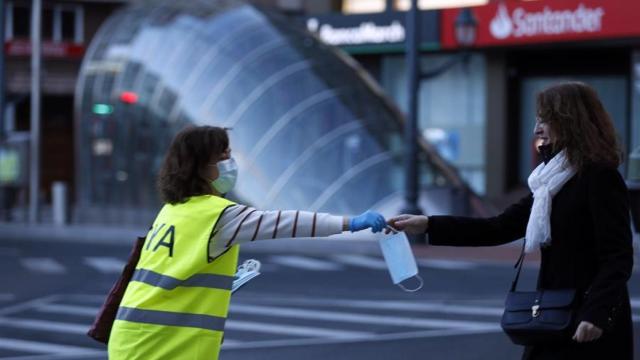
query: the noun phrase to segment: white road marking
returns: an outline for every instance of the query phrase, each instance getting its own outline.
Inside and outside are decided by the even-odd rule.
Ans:
[[[366,324],[387,325],[403,327],[438,328],[477,329],[475,330],[491,329],[498,325],[490,322],[465,321],[461,320],[427,319],[423,319],[412,317],[384,316],[383,315],[361,314],[321,310],[285,308],[270,306],[246,305],[232,304],[230,309],[232,313],[241,313],[267,316],[317,320]]]
[[[313,327],[300,326],[292,325],[281,325],[270,323],[264,323],[249,321],[242,321],[229,319],[226,323],[225,330],[231,330],[248,331],[253,332],[279,334],[310,337],[337,338],[359,338],[373,335],[369,332],[351,331]]]
[[[99,357],[105,359],[106,359],[107,355],[106,351],[92,349],[85,352],[80,353],[76,354],[68,354],[56,355],[50,354],[42,355],[26,356],[6,357],[0,358],[3,360],[69,360],[76,359],[85,360],[89,358]]]
[[[295,346],[324,345],[346,343],[363,343],[389,341],[409,339],[428,338],[480,334],[500,332],[503,330],[497,325],[492,328],[470,330],[466,329],[427,330],[412,332],[384,334],[376,334],[366,338],[350,339],[297,339],[275,340],[248,342],[230,345],[226,347],[222,346],[225,350],[280,347]]]
[[[271,256],[269,261],[282,265],[306,270],[319,271],[332,271],[341,270],[342,266],[339,265],[332,262],[325,261],[308,257],[300,256],[289,255],[285,256]]]
[[[28,352],[34,353],[57,354],[71,355],[85,353],[89,351],[93,352],[95,349],[73,346],[56,344],[8,338],[0,338],[0,349],[4,349]]]
[[[59,262],[52,258],[21,258],[20,261],[22,265],[30,271],[48,274],[63,274],[67,272],[65,267]]]
[[[261,304],[268,303],[274,305],[315,306],[326,306],[365,309],[420,312],[465,315],[490,316],[501,316],[504,309],[500,307],[470,306],[466,305],[450,305],[439,302],[427,301],[410,301],[378,300],[374,301],[370,300],[340,300],[322,299],[300,298],[259,298]]]
[[[15,294],[9,293],[0,293],[0,301],[12,301],[16,298]]]
[[[465,261],[449,260],[427,259],[418,259],[417,262],[419,266],[438,269],[447,270],[467,270],[474,269],[478,267],[476,263]]]
[[[630,299],[631,307],[635,309],[640,309],[640,298],[632,298]]]
[[[37,310],[41,312],[62,314],[69,315],[89,316],[94,317],[98,313],[99,309],[98,307],[94,307],[71,305],[49,304],[44,304],[36,307]]]
[[[94,303],[101,304],[103,303],[107,296],[106,294],[97,295],[79,294],[67,294],[60,300],[72,300],[86,302],[90,302]]]
[[[50,331],[60,333],[80,334],[82,335],[86,334],[89,328],[89,324],[84,325],[50,321],[29,319],[11,318],[0,318],[0,325],[15,328],[34,330]]]
[[[16,257],[20,255],[21,253],[20,249],[11,247],[0,247],[0,256]]]
[[[126,263],[126,262],[120,259],[113,257],[85,257],[84,262],[86,264],[100,272],[106,274],[116,273],[117,274],[121,273]]]
[[[332,256],[332,258],[344,264],[372,269],[379,270],[386,270],[387,266],[384,260],[382,259],[361,255],[350,255],[346,254],[344,255],[336,255]]]
[[[0,309],[0,316],[5,316],[11,314],[19,313],[19,312],[40,306],[60,299],[60,295],[53,295],[45,297],[34,299],[23,303],[19,303],[5,308]]]

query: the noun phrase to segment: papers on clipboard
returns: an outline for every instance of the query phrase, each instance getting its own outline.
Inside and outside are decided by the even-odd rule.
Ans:
[[[239,266],[232,285],[232,293],[236,292],[238,289],[262,273],[259,272],[261,264],[258,260],[253,259],[249,259]]]

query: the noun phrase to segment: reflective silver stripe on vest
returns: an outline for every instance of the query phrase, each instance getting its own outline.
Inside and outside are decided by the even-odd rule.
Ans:
[[[183,313],[161,311],[130,308],[121,306],[118,311],[116,319],[141,323],[171,326],[191,327],[215,331],[224,331],[225,318],[208,315]]]
[[[179,286],[184,287],[201,287],[228,290],[232,290],[233,277],[224,275],[212,274],[196,274],[185,280],[181,280],[149,270],[143,269],[137,269],[132,277],[132,281],[137,281],[168,290],[172,290]]]

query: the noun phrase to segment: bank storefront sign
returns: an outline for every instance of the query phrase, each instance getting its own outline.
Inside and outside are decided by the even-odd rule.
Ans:
[[[305,18],[305,25],[308,30],[317,34],[322,41],[328,44],[341,47],[353,52],[395,52],[404,50],[404,45],[407,34],[406,23],[406,13],[402,12],[386,13],[348,15],[336,14]],[[433,49],[438,48],[439,30],[437,13],[432,11],[420,12],[421,22],[418,31],[420,35],[422,49]]]
[[[588,7],[581,3],[574,9],[564,10],[554,10],[550,7],[546,7],[540,11],[528,11],[521,7],[517,7],[510,13],[505,4],[501,3],[498,7],[498,11],[489,26],[490,33],[494,38],[502,40],[512,36],[517,38],[524,37],[532,37],[546,35],[555,35],[589,33],[596,33],[602,31],[602,22],[605,11],[603,7]]]
[[[485,6],[473,7],[472,11],[478,22],[478,34],[475,46],[513,45],[552,42],[584,41],[602,39],[640,37],[640,23],[635,19],[640,11],[640,1],[616,0],[542,0],[534,2],[496,2]],[[449,9],[442,12],[442,44],[444,48],[457,48],[453,26],[460,9]]]

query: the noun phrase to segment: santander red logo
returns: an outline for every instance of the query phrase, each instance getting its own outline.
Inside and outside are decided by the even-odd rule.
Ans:
[[[512,37],[517,38],[530,37],[546,35],[562,35],[598,32],[602,30],[602,23],[605,12],[604,8],[600,7],[589,8],[583,4],[579,4],[575,9],[554,10],[546,5],[542,11],[532,12],[528,11],[521,7],[517,7],[510,13],[507,7],[504,3],[500,3],[496,14],[489,26],[490,33],[495,39],[502,40]]]

